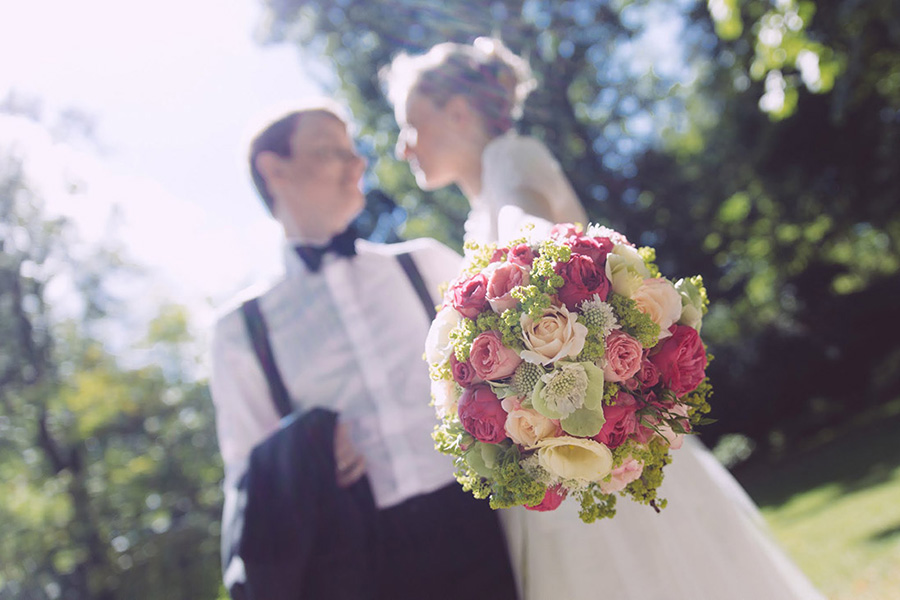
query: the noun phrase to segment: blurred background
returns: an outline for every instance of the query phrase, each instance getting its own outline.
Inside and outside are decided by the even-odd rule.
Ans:
[[[219,581],[220,463],[206,378],[209,326],[237,292],[280,271],[279,232],[252,191],[243,158],[249,135],[270,116],[309,94],[333,95],[349,105],[358,122],[360,151],[369,158],[369,206],[359,223],[371,238],[388,241],[429,235],[458,248],[467,204],[456,190],[424,194],[392,152],[398,130],[376,74],[397,53],[492,34],[529,59],[540,85],[529,97],[520,130],[543,139],[558,156],[593,220],[617,228],[641,245],[654,245],[665,276],[703,274],[713,304],[702,331],[712,353],[713,418],[701,436],[757,500],[777,539],[830,599],[900,598],[900,237],[900,6],[890,0],[569,0],[404,0],[266,1],[159,0],[150,6],[98,0],[23,3],[0,0],[0,488],[0,599],[224,598]]]

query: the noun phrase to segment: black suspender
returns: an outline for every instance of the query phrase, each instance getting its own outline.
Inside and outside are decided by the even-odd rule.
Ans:
[[[293,412],[290,397],[276,364],[269,339],[268,329],[264,318],[260,310],[257,297],[243,303],[241,309],[254,351],[266,377],[272,399],[281,417],[285,417]]]
[[[258,298],[254,298],[242,303],[241,309],[255,354],[264,372],[272,399],[282,418],[294,412],[289,393],[284,383],[275,361],[270,342],[268,328],[259,306]],[[430,319],[434,319],[436,315],[436,310],[420,272],[410,254],[405,253],[397,255],[397,259],[418,296]]]
[[[430,320],[434,320],[436,313],[435,306],[430,296],[426,285],[411,255],[407,253],[397,255],[397,258],[420,299],[428,315]]]

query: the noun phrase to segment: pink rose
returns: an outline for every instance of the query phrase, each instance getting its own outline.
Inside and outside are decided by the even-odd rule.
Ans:
[[[669,443],[670,449],[681,449],[685,433],[677,432],[666,422],[661,422],[659,426],[659,432]],[[668,417],[679,416],[684,417],[680,419],[676,419],[681,428],[685,432],[690,432],[691,429],[688,417],[688,406],[677,402],[675,406],[668,411]]]
[[[611,449],[619,446],[627,440],[636,430],[638,424],[636,414],[637,402],[632,395],[619,391],[612,405],[604,405],[603,412],[606,420],[600,431],[593,439],[604,444]]]
[[[564,278],[564,284],[558,291],[558,297],[566,306],[570,310],[575,310],[581,302],[590,298],[597,294],[604,302],[607,298],[610,287],[610,283],[606,275],[604,264],[595,262],[588,256],[581,254],[573,254],[568,262],[555,265],[555,272]]]
[[[509,252],[509,248],[498,248],[494,250],[494,251],[490,260],[490,263],[500,262],[504,256]]]
[[[672,403],[668,406],[664,406],[659,403],[653,403],[665,410],[660,414],[668,420],[676,420],[684,432],[675,432],[668,422],[655,413],[645,417],[648,424],[653,427],[642,426],[643,431],[637,437],[643,444],[655,435],[659,435],[667,441],[671,449],[676,450],[682,448],[684,435],[691,430],[690,422],[688,418],[688,406],[680,403]]]
[[[498,314],[515,307],[518,300],[509,294],[515,287],[528,284],[528,276],[521,267],[509,262],[500,265],[492,272],[488,281],[486,297],[492,309]]]
[[[625,488],[628,484],[636,480],[641,476],[643,467],[643,462],[628,456],[619,467],[614,468],[610,474],[610,481],[602,480],[599,484],[602,492],[607,494],[618,492]]]
[[[533,506],[525,505],[525,509],[544,512],[545,511],[551,511],[557,509],[567,495],[567,491],[560,486],[562,485],[557,485],[551,487],[546,490],[543,500],[538,504]]]
[[[561,223],[555,225],[550,229],[549,236],[551,238],[558,238],[565,239],[579,235],[579,230],[573,223]]]
[[[510,249],[508,261],[513,264],[530,267],[531,266],[536,255],[535,251],[527,244],[522,243]]]
[[[587,256],[593,260],[596,264],[605,266],[606,255],[612,250],[614,245],[609,238],[579,237],[566,243],[570,247],[573,253]]]
[[[451,353],[450,357],[451,373],[454,380],[462,387],[467,387],[474,383],[477,383],[481,381],[477,376],[469,361],[461,362],[456,359],[455,353]]]
[[[659,350],[650,357],[650,361],[658,368],[664,386],[670,388],[678,398],[695,389],[704,378],[707,361],[706,353],[699,335],[695,329],[684,325],[674,325],[673,335],[660,343]]]
[[[485,275],[479,273],[467,279],[460,280],[456,280],[451,287],[449,291],[451,304],[459,313],[468,318],[473,319],[484,309],[486,303],[487,279]]]
[[[500,401],[488,385],[479,384],[465,390],[458,402],[458,414],[463,428],[478,440],[485,443],[498,443],[506,439],[505,424],[507,414],[501,405]]]
[[[606,337],[606,350],[603,370],[606,381],[613,382],[624,382],[636,374],[642,366],[643,349],[639,341],[620,330],[614,330]]]
[[[511,376],[522,361],[518,354],[513,350],[503,345],[500,334],[495,331],[487,331],[476,337],[472,344],[469,360],[476,375],[485,380],[498,380]]]

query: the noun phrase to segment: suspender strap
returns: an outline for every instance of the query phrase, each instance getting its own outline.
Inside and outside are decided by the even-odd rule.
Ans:
[[[280,415],[284,417],[292,413],[293,409],[288,392],[277,367],[269,340],[268,330],[265,320],[259,307],[258,298],[253,298],[242,304],[241,309],[254,351],[266,377],[272,399]]]
[[[436,313],[434,302],[430,296],[426,285],[412,257],[408,252],[397,256],[399,262],[407,276],[420,299],[430,319],[434,320]]]

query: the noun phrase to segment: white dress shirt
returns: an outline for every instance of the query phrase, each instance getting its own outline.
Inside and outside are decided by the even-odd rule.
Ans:
[[[430,381],[423,353],[430,320],[420,299],[395,256],[410,252],[436,304],[440,284],[457,276],[461,259],[455,252],[431,239],[386,245],[357,240],[357,256],[348,259],[327,254],[318,273],[310,273],[291,247],[285,248],[285,277],[260,296],[260,307],[267,323],[275,361],[296,409],[323,407],[337,411],[349,430],[355,446],[366,459],[367,471],[377,505],[383,509],[417,495],[430,492],[454,481],[451,459],[435,450],[431,434],[437,419],[430,404]],[[240,310],[236,309],[225,314],[216,324],[212,346],[211,390],[216,409],[219,444],[225,464],[227,495],[244,469],[250,450],[278,427],[279,417],[268,391],[266,379],[253,351]]]

